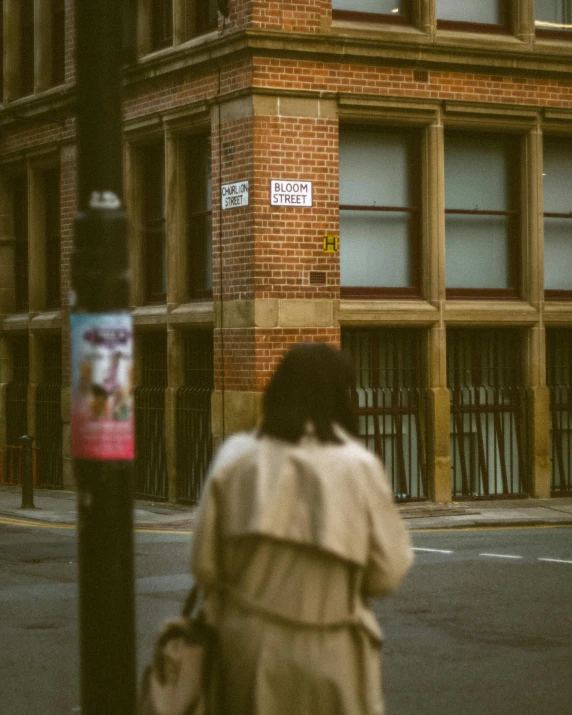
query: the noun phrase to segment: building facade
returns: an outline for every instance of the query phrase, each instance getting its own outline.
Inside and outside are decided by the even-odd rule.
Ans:
[[[572,0],[484,0],[478,4],[436,0],[230,0],[228,5],[211,0],[137,0],[137,58],[124,67],[125,200],[130,222],[131,298],[136,335],[136,494],[160,499],[195,502],[214,444],[231,432],[256,425],[263,390],[283,351],[295,342],[320,340],[347,349],[357,369],[353,398],[363,441],[384,458],[397,498],[443,501],[475,497],[563,495],[572,489]],[[26,432],[36,438],[38,484],[73,488],[69,432],[69,347],[70,259],[76,204],[74,90],[74,3],[70,0],[4,0],[0,124],[0,431],[4,482],[15,468],[17,438]]]

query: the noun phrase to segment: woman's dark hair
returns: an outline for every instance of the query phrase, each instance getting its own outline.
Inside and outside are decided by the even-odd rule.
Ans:
[[[334,424],[338,424],[354,436],[357,431],[350,401],[350,389],[354,383],[353,367],[345,354],[323,343],[302,343],[294,346],[287,352],[278,366],[265,392],[263,400],[263,418],[260,434],[274,437],[290,442],[297,442],[303,436],[308,422],[312,423],[316,437],[322,442],[340,442],[333,429]]]

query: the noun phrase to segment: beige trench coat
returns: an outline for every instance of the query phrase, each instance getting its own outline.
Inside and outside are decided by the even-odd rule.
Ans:
[[[191,569],[196,581],[206,587],[204,611],[208,620],[218,629],[220,644],[220,712],[229,715],[381,715],[383,711],[380,669],[381,630],[365,599],[390,594],[399,584],[413,561],[409,536],[393,503],[391,489],[378,459],[339,429],[342,443],[323,445],[310,436],[297,445],[253,434],[234,435],[225,442],[214,461],[203,494],[193,542]]]

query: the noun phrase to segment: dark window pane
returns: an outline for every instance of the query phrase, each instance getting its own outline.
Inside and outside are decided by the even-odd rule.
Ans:
[[[64,0],[52,0],[51,26],[52,40],[51,56],[52,66],[52,71],[51,84],[54,85],[62,84],[65,80],[65,4]]]
[[[61,259],[60,205],[60,172],[58,167],[44,172],[45,199],[46,203],[45,210],[46,271],[46,308],[51,309],[59,308],[61,304],[60,291]]]
[[[34,89],[34,0],[20,0],[21,4],[20,15],[20,95],[23,96],[33,93]]]
[[[187,178],[187,238],[190,285],[190,297],[199,297],[209,295],[212,290],[212,190],[211,167],[211,144],[209,135],[199,135],[189,138],[187,145],[187,160],[186,164]]]
[[[154,302],[164,301],[166,294],[166,244],[165,191],[164,148],[162,143],[146,147],[143,151],[142,161],[143,177],[143,238],[145,249],[145,271],[147,300]]]
[[[218,13],[216,0],[186,0],[184,9],[185,15],[185,24],[184,35],[185,39],[189,39],[213,29],[217,28],[217,21]]]
[[[15,306],[17,311],[28,311],[28,188],[26,175],[22,174],[13,179],[13,215],[14,249]]]
[[[157,50],[173,44],[173,4],[172,0],[152,0],[151,11],[151,50]]]

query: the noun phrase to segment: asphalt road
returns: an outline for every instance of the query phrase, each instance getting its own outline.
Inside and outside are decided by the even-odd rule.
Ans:
[[[374,605],[385,632],[383,671],[388,715],[568,715],[572,710],[572,529],[516,529],[415,533],[416,563],[398,594]],[[65,715],[79,711],[77,632],[76,544],[74,530],[10,525],[0,518],[0,714],[5,715]],[[190,544],[189,534],[137,533],[136,538],[137,618],[139,670],[148,661],[156,629],[162,619],[177,614],[190,582],[187,572]]]

